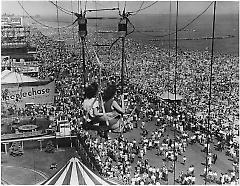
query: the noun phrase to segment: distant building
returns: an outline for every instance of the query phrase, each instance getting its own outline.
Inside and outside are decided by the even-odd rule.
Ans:
[[[4,26],[14,26],[12,27],[17,26],[23,26],[23,21],[22,17],[15,17],[7,15],[2,15],[1,20],[1,25]]]
[[[11,49],[18,48],[26,48],[28,44],[27,43],[26,39],[27,37],[30,33],[30,28],[25,26],[23,26],[22,17],[9,17],[5,15],[1,19],[1,40],[2,54],[5,55],[6,51],[11,52]]]
[[[6,69],[11,70],[16,70],[23,73],[27,74],[28,73],[33,75],[36,76],[39,70],[39,65],[38,61],[36,61],[34,54],[35,48],[31,47],[27,40],[27,36],[28,38],[30,34],[30,27],[24,26],[23,23],[23,18],[5,14],[1,18],[1,63],[2,71]]]

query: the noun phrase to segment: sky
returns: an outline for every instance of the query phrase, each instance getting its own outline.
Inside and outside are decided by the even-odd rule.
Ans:
[[[20,2],[29,14],[33,16],[36,15],[45,16],[52,15],[56,15],[56,7],[47,0],[39,1],[33,0],[35,1],[26,1],[20,0]],[[179,14],[198,14],[202,12],[210,3],[210,1],[179,1]],[[122,11],[125,5],[125,1],[88,1],[80,1],[79,6],[80,7],[85,10],[85,3],[87,9],[91,9],[108,8],[118,7],[118,2],[119,2],[119,7]],[[217,1],[217,14],[238,14],[239,10],[239,1]],[[18,1],[8,0],[1,0],[1,13],[13,13],[16,15],[26,15],[23,10],[18,3]],[[138,12],[138,14],[168,14],[170,5],[169,1],[160,1],[152,6],[144,10]],[[154,1],[137,1],[126,1],[126,11],[134,11],[138,10],[142,4],[142,9],[152,4]],[[71,11],[78,12],[78,5],[78,1],[70,0],[65,1],[58,1],[58,5],[66,9]],[[103,12],[98,12],[98,16],[102,14],[107,15],[118,15],[118,11],[105,11]],[[172,0],[171,7],[173,12],[176,11],[176,2]],[[211,7],[205,14],[212,14],[212,10]],[[96,16],[96,13],[88,13],[94,16]],[[65,14],[59,11],[59,15],[64,15]],[[53,1],[55,3],[57,2]]]

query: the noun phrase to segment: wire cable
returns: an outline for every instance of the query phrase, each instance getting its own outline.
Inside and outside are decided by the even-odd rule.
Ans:
[[[122,39],[122,58],[121,73],[121,94],[125,93],[124,92],[124,71],[125,57],[125,37],[121,37]],[[122,106],[123,108],[123,105]]]
[[[142,7],[145,2],[144,0],[141,4],[139,9],[137,10],[135,14],[131,14],[131,16],[134,16],[140,12]]]
[[[58,36],[60,41],[60,36],[59,23],[59,15],[58,11],[59,9],[57,7],[57,0],[56,2],[56,9],[57,13],[56,11],[57,15],[57,21],[58,27],[57,26],[58,30],[57,28],[58,31]]]
[[[55,29],[59,29],[57,28],[59,27],[53,27],[42,23],[31,16],[22,5],[18,0],[18,3],[27,15],[35,22],[45,27]],[[72,23],[71,24],[66,26],[60,27],[59,28],[60,29],[64,29],[69,27],[75,24],[75,23],[76,22]]]
[[[117,4],[119,12],[119,15],[121,15],[119,2],[118,0]]]
[[[96,29],[96,34],[97,32],[96,38],[97,36],[96,40],[98,44],[98,20],[97,18],[96,20],[96,25],[95,23]],[[95,0],[95,9],[97,10],[97,4]],[[96,10],[95,16],[96,14],[96,19],[98,16],[97,12]],[[98,50],[97,51],[98,53]]]
[[[88,1],[86,0],[85,4],[85,8],[84,12],[86,12],[87,4]]]
[[[101,68],[102,65],[99,65],[99,82],[100,88],[102,86],[101,81],[101,76],[102,68],[101,70],[102,66]],[[96,43],[98,43],[98,19],[96,19],[96,26],[95,24],[96,28]],[[93,49],[94,52],[97,60],[99,63],[100,61],[98,57],[98,47],[96,47],[96,51]],[[95,8],[97,11],[97,4],[95,0]],[[98,17],[98,14],[96,10],[96,17]],[[101,88],[100,89],[101,91]]]
[[[80,8],[79,12],[78,12],[79,14],[81,9],[82,12],[82,1],[81,0],[77,0],[80,2]]]
[[[176,33],[175,50],[175,60],[174,77],[174,95],[175,93],[174,98],[174,174],[173,172],[174,180],[174,184],[175,186],[176,174],[176,130],[177,114],[177,105],[176,101],[177,101],[176,97],[177,91],[176,84],[177,86],[177,68],[178,52],[177,54],[178,50],[178,39],[177,41],[178,37],[178,12],[179,6],[178,8],[179,4],[177,0],[176,5]]]
[[[52,2],[54,1],[48,1],[51,3],[59,9],[65,13],[70,15],[73,14],[75,13],[72,11],[70,11],[58,5],[57,4],[57,3]]]
[[[24,18],[24,11],[23,9],[22,16],[22,21]],[[23,0],[22,1],[22,6],[23,4]],[[22,24],[23,26],[23,23]]]
[[[57,15],[58,30],[58,41],[59,39],[58,44],[58,48],[60,60],[59,59],[60,63],[63,61],[62,57],[62,53],[61,48],[62,50],[61,38],[59,26],[59,15],[57,6],[56,7]],[[57,5],[57,2],[56,0],[56,6]]]
[[[138,11],[131,12],[129,13],[134,13],[139,12],[148,8],[149,8],[155,4],[159,2],[160,1],[156,1],[151,4],[143,8],[138,10]]]
[[[209,142],[210,128],[211,106],[212,89],[212,84],[213,68],[213,62],[214,50],[214,46],[215,30],[215,25],[216,9],[216,1],[214,1],[213,14],[212,32],[212,46],[211,55],[210,72],[209,89],[209,98],[208,107],[209,105],[208,112],[208,122],[206,135],[207,141],[206,158],[206,172],[205,181],[205,185],[207,185],[208,166],[208,162],[209,148]]]
[[[203,15],[210,7],[213,3],[214,2],[211,2],[206,9],[197,16],[192,20],[184,26],[177,30],[178,32],[183,30],[193,23],[193,22]],[[176,34],[176,30],[175,32],[171,32],[173,33],[158,36],[154,36],[154,35],[147,34],[140,32],[142,34],[147,36],[159,38],[164,37],[171,35]]]
[[[67,10],[57,5],[57,1],[56,4],[54,2],[50,1],[48,1],[52,4],[58,9],[65,13],[66,14],[71,15],[75,12],[70,12]]]
[[[72,27],[72,34],[73,40],[74,48],[75,50],[75,42],[76,44],[75,38],[74,27]],[[73,10],[73,7],[72,0],[71,1],[71,10]],[[72,15],[72,22],[74,22],[73,13]]]
[[[127,36],[131,34],[135,31],[135,27],[131,22],[129,19],[130,18],[125,18],[127,19],[127,23],[129,23],[133,28],[134,29],[130,32],[125,35]]]
[[[171,59],[170,61],[171,54],[171,50],[170,52],[171,46],[171,34],[170,36],[171,30],[171,2],[170,0],[170,5],[169,10],[170,8],[169,12],[170,10],[169,17],[169,32],[168,45],[169,43],[168,50],[169,48],[168,54],[169,58],[168,69],[168,100],[169,98],[169,93],[170,89],[169,91],[170,87],[170,63]]]
[[[170,53],[171,55],[170,50],[170,44],[171,46],[170,39],[170,35],[169,37],[169,49],[168,54],[169,58],[168,67],[168,75],[167,73],[168,77],[167,89],[168,93],[168,100],[169,98],[170,84]],[[171,13],[172,15],[171,10],[171,2],[170,0],[170,5],[169,9],[170,7],[169,14],[169,34],[171,31],[171,26],[170,28],[171,24]],[[169,163],[167,160],[167,168],[169,168]],[[167,179],[167,186],[169,183],[169,179]],[[167,134],[168,136],[169,134],[169,129]]]
[[[27,45],[27,50],[29,50],[29,44],[28,44],[27,37],[24,37],[24,43],[26,43]],[[23,20],[24,22],[25,14],[24,16],[24,11],[23,9],[22,16],[22,26],[24,26]],[[23,0],[22,0],[22,4],[23,4]],[[24,31],[25,31],[25,27],[24,27]],[[25,34],[26,32],[23,33]],[[27,71],[28,73],[28,68]]]

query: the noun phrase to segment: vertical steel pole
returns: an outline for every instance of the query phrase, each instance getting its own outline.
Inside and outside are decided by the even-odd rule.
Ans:
[[[83,67],[83,80],[84,90],[85,92],[86,82],[86,70],[85,55],[85,37],[81,37],[82,45],[82,53]]]
[[[124,47],[125,43],[125,36],[123,36],[122,39],[122,60],[121,75],[121,94],[123,94],[124,90],[123,91],[124,87],[124,68],[125,54],[124,48],[125,46]]]
[[[209,105],[208,112],[208,122],[206,134],[207,141],[206,158],[206,172],[205,181],[205,185],[207,185],[208,166],[208,161],[209,145],[209,140],[210,128],[211,112],[211,97],[212,93],[211,88],[212,90],[212,84],[213,64],[213,59],[214,53],[213,55],[214,50],[214,46],[215,30],[215,23],[216,7],[216,1],[214,1],[213,19],[212,30],[212,44],[211,55],[210,72],[209,89],[209,100],[208,107]]]
[[[173,139],[174,143],[174,184],[175,186],[176,174],[176,146],[175,148],[176,142],[176,130],[177,114],[177,102],[176,97],[177,91],[176,87],[177,77],[177,62],[178,52],[177,54],[178,50],[178,0],[176,3],[177,14],[176,12],[176,28],[175,49],[176,50],[175,53],[175,58],[176,56],[175,63],[175,70],[174,87],[174,92],[175,96],[174,105],[174,118],[173,116],[174,120],[174,141]]]

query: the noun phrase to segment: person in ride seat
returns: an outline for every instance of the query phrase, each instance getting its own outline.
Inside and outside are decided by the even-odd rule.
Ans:
[[[98,84],[95,82],[94,82],[88,86],[85,90],[85,98],[83,102],[83,107],[85,114],[84,113],[85,117],[84,119],[87,124],[85,125],[89,125],[86,127],[89,127],[97,122],[98,122],[99,118],[103,116],[103,113],[99,113],[99,103],[96,96],[97,96],[98,88]]]
[[[111,132],[115,132],[119,131],[120,125],[121,125],[120,122],[121,117],[125,112],[123,95],[121,96],[122,106],[122,108],[114,99],[114,97],[117,91],[116,86],[113,82],[112,84],[109,84],[107,88],[104,90],[103,97],[104,107],[106,114],[108,118],[109,129],[113,131]],[[108,123],[106,122],[105,122],[106,124]]]

